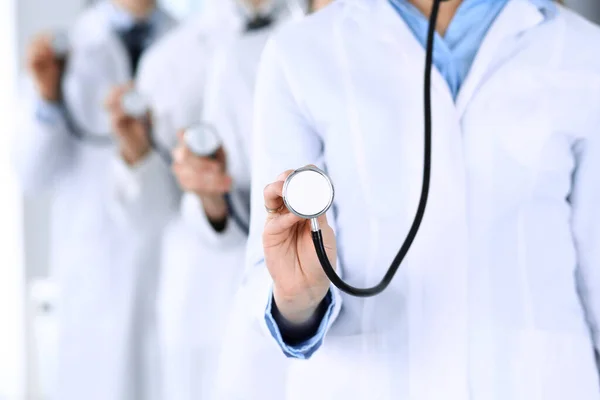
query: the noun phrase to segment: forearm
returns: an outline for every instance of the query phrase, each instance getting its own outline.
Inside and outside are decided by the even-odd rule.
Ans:
[[[247,240],[247,234],[230,216],[225,205],[216,206],[225,208],[223,213],[223,209],[217,210],[211,208],[207,213],[207,206],[211,207],[214,205],[205,205],[202,198],[192,193],[185,193],[182,198],[181,211],[183,220],[196,231],[205,242],[213,246],[223,249],[245,245]],[[237,212],[239,212],[241,218],[247,218],[247,214],[241,214],[244,208],[243,199],[237,199],[241,196],[232,195],[230,197]]]

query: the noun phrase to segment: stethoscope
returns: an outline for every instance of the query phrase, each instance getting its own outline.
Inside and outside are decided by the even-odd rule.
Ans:
[[[126,115],[144,122],[151,148],[156,152],[167,165],[172,165],[173,161],[169,151],[162,147],[155,141],[150,120],[148,116],[151,109],[149,104],[144,97],[137,91],[133,89],[125,93],[121,100],[121,106]],[[216,158],[216,152],[222,144],[216,129],[206,124],[195,124],[184,131],[184,141],[186,145],[196,156]],[[86,132],[77,126],[69,112],[63,98],[61,104],[69,133],[82,142],[96,146],[111,146],[114,141],[109,134],[103,135]],[[69,44],[67,34],[59,32],[55,35],[51,44],[54,53],[57,59],[65,60],[69,52]],[[248,224],[236,211],[228,192],[225,197],[229,217],[233,220],[244,233],[248,234],[249,230]]]
[[[148,114],[149,106],[143,97],[136,91],[132,89],[123,95],[121,101],[121,106],[125,114],[141,121],[145,124],[146,130],[151,147],[167,164],[171,165],[171,158],[168,151],[159,146],[154,139]],[[78,141],[92,146],[105,147],[113,145],[114,140],[109,133],[101,134],[89,132],[77,124],[66,102],[65,96],[62,92],[63,84],[63,77],[60,79],[61,95],[59,101],[67,128],[67,131]],[[63,66],[63,75],[64,77],[64,66],[71,50],[68,34],[63,31],[59,31],[54,34],[51,43],[51,48],[56,58],[60,61]]]
[[[222,147],[222,142],[216,129],[212,125],[201,123],[193,126],[185,130],[184,135],[184,141],[186,145],[196,156],[216,159],[218,149]],[[227,207],[228,215],[234,222],[245,234],[249,234],[249,226],[245,219],[240,216],[233,204],[231,197],[229,193],[225,193],[224,197]]]
[[[337,275],[327,256],[319,223],[318,218],[326,213],[333,204],[335,191],[331,179],[321,170],[312,166],[304,167],[296,170],[285,179],[282,196],[284,203],[288,210],[301,218],[310,220],[313,243],[322,268],[331,283],[343,292],[356,297],[370,297],[382,293],[390,284],[413,243],[421,225],[427,204],[430,185],[431,171],[432,112],[431,107],[431,78],[433,63],[433,47],[438,14],[441,2],[446,0],[433,0],[433,5],[429,21],[427,41],[424,80],[424,139],[424,167],[422,189],[418,206],[412,225],[406,238],[388,270],[378,285],[368,288],[357,288],[347,283]]]

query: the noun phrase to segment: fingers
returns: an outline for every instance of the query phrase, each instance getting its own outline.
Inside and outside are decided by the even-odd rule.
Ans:
[[[285,207],[282,196],[283,188],[285,179],[292,171],[287,172],[281,175],[280,175],[276,181],[266,186],[264,190],[264,201],[265,207],[268,211],[267,218],[268,234],[280,234],[290,229],[303,219],[292,213]],[[274,210],[271,212],[268,210]]]
[[[122,106],[122,99],[125,94],[132,89],[133,83],[130,82],[126,84],[115,86],[110,90],[105,100],[105,107],[109,112],[114,113],[123,113]]]
[[[52,49],[51,45],[51,41],[49,37],[45,35],[42,35],[33,40],[27,51],[27,63],[30,69],[34,69],[42,67],[50,63],[55,61],[55,56]]]
[[[289,169],[280,174],[276,179],[276,181],[280,181],[283,182],[296,170],[290,169]]]
[[[287,170],[278,176],[274,182],[266,186],[264,190],[264,203],[267,211],[272,210],[276,212],[269,212],[267,216],[267,223],[272,234],[273,233],[280,233],[289,229],[296,224],[304,220],[303,218],[297,216],[289,211],[285,206],[283,199],[283,188],[286,180],[295,170]],[[327,219],[326,215],[323,215],[318,218],[319,223],[325,227],[327,224]]]
[[[267,209],[274,210],[280,209],[284,205],[283,198],[283,189],[284,183],[288,176],[294,172],[294,170],[287,170],[278,176],[274,182],[266,186],[263,193],[265,206]],[[272,217],[274,213],[270,213]]]
[[[177,132],[177,139],[179,144],[184,144],[185,140],[185,130],[181,130]]]
[[[174,161],[172,169],[183,189],[207,195],[223,194],[227,192],[231,189],[232,179],[225,173],[223,164],[217,160],[205,157],[200,157],[192,153],[184,144],[180,143],[172,153]]]
[[[264,199],[264,203],[267,210],[279,210],[284,204],[282,196],[284,181],[279,180],[267,185],[264,189],[263,193]],[[270,216],[274,216],[275,213],[269,213]]]
[[[174,158],[174,163],[184,169],[188,169],[198,174],[208,173],[215,174],[224,172],[220,163],[214,160],[203,157],[199,157],[189,153],[189,150],[179,147],[173,152]]]
[[[232,183],[232,178],[220,171],[216,170],[197,170],[188,165],[180,164],[174,164],[172,168],[182,188],[187,191],[192,191],[204,195],[212,196],[215,195],[221,195],[230,191]]]

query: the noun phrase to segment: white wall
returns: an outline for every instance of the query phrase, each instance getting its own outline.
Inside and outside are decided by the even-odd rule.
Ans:
[[[16,92],[17,65],[16,60],[16,33],[15,14],[16,0],[1,0],[0,5],[0,75],[0,136],[0,270],[1,275],[0,280],[0,400],[23,399],[25,392],[25,376],[26,366],[24,357],[25,349],[25,327],[23,311],[24,289],[24,278],[22,258],[22,219],[21,200],[15,178],[10,166],[9,144],[11,133],[16,125],[14,96]]]

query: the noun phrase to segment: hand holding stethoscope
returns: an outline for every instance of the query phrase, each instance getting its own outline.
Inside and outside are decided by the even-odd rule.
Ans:
[[[280,312],[292,323],[303,323],[309,319],[329,290],[330,282],[323,270],[313,244],[312,231],[313,226],[318,223],[322,237],[322,242],[328,258],[332,263],[332,267],[336,266],[337,251],[334,231],[329,224],[325,213],[332,203],[333,188],[323,174],[311,165],[300,170],[284,172],[272,183],[264,188],[264,200],[267,216],[262,238],[265,261],[274,282],[273,292]],[[309,221],[309,215],[316,219]]]
[[[51,35],[47,34],[42,34],[34,38],[28,49],[26,62],[28,71],[33,78],[33,82],[40,97],[45,101],[52,103],[60,101],[60,84],[63,67],[62,57],[55,52],[62,51],[59,47],[63,45]]]
[[[216,130],[206,124],[196,124],[178,133],[178,143],[172,153],[154,141],[149,105],[139,93],[134,90],[132,84],[115,87],[108,98],[106,106],[110,113],[112,129],[117,140],[122,157],[128,164],[133,165],[144,158],[152,150],[156,151],[166,164],[170,166],[180,186],[184,191],[196,194],[201,200],[207,216],[211,222],[233,220],[244,233],[248,233],[248,224],[235,210],[229,194],[232,188],[232,179],[226,172],[226,155],[220,138]]]
[[[424,88],[425,137],[424,142],[424,167],[422,191],[414,220],[408,235],[390,266],[380,282],[370,288],[357,288],[342,280],[335,271],[336,257],[336,246],[334,236],[324,215],[333,203],[334,195],[334,188],[330,179],[323,171],[311,166],[284,173],[277,180],[266,187],[264,194],[265,207],[268,213],[267,220],[263,234],[263,244],[266,264],[274,282],[274,293],[276,304],[284,316],[292,322],[302,323],[307,321],[325,296],[331,283],[347,294],[358,297],[370,297],[381,293],[389,286],[416,237],[424,215],[428,197],[431,172],[431,140],[432,122],[431,99],[431,74],[433,65],[433,43],[440,3],[446,0],[434,0],[429,22],[426,53]]]
[[[227,208],[223,196],[231,190],[232,180],[225,170],[226,161],[224,150],[217,142],[212,150],[194,152],[186,142],[186,132],[178,132],[178,144],[172,153],[174,162],[172,166],[172,170],[181,188],[185,191],[196,194],[201,200],[207,216],[212,221],[221,221],[227,217]],[[214,154],[215,157],[199,156],[203,153]]]
[[[248,233],[248,225],[245,219],[238,214],[231,200],[230,194],[233,184],[233,180],[226,172],[226,154],[222,143],[215,129],[206,124],[197,124],[178,133],[178,144],[172,153],[173,157],[172,169],[182,189],[195,194],[200,198],[208,219],[214,223],[231,219],[243,232]]]
[[[149,132],[151,128],[150,122],[150,117],[146,105],[141,103],[141,97],[137,95],[133,88],[133,84],[118,86],[112,89],[105,103],[105,107],[111,118],[111,131],[123,159],[130,165],[135,165],[147,156],[151,152],[153,148]]]
[[[141,159],[150,149],[154,149],[165,161],[170,164],[170,156],[158,144],[154,142],[149,110],[149,106],[143,97],[135,90],[131,84],[121,85],[112,89],[104,104],[106,111],[110,113],[112,132],[92,132],[82,127],[76,120],[72,114],[63,92],[63,83],[65,68],[72,51],[72,45],[66,32],[60,30],[52,35],[44,36],[41,42],[46,63],[52,66],[51,70],[54,80],[49,79],[46,85],[53,89],[49,98],[44,95],[44,86],[37,84],[38,90],[46,100],[58,105],[61,109],[68,133],[81,144],[98,147],[109,147],[115,145],[120,147],[121,153],[128,163],[133,164]],[[141,137],[142,128],[135,126],[144,124],[145,138]],[[35,82],[40,81],[37,74],[32,70]],[[132,130],[138,134],[131,134]]]

